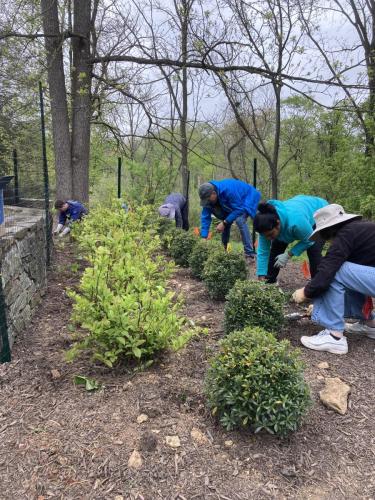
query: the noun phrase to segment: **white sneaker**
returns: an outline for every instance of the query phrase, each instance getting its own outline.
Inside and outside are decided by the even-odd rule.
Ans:
[[[343,337],[339,340],[335,340],[331,335],[329,330],[325,329],[317,334],[309,337],[307,336],[302,336],[300,340],[303,345],[308,348],[319,351],[324,351],[329,352],[335,354],[346,354],[348,351],[347,338]]]
[[[366,335],[368,337],[372,339],[375,339],[375,327],[370,327],[363,322],[364,321],[358,321],[360,322],[352,323],[345,323],[345,331],[351,333],[362,333]]]

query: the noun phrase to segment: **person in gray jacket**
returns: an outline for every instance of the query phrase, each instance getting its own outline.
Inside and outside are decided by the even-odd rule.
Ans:
[[[187,231],[189,229],[188,214],[188,206],[187,202],[185,198],[182,194],[178,193],[170,193],[165,199],[163,205],[160,206],[158,210],[160,216],[167,217],[172,220],[175,220],[176,226],[177,228],[181,228]]]

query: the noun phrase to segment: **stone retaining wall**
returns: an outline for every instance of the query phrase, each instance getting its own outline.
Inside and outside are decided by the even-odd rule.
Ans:
[[[45,292],[47,284],[46,263],[46,234],[44,210],[14,207],[7,207],[6,232],[0,238],[0,270],[5,300],[9,340],[11,347],[17,334],[28,328],[32,315]]]

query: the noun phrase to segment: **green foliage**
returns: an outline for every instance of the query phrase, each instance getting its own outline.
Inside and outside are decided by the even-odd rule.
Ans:
[[[224,322],[225,328],[225,332],[229,333],[235,330],[241,330],[247,326],[260,327],[268,331],[275,332],[279,331],[283,323],[284,318],[283,309],[285,302],[285,296],[276,285],[271,285],[256,281],[237,281],[234,286],[229,292],[227,296],[227,302],[225,306],[225,318]]]
[[[374,220],[375,218],[375,196],[372,194],[368,194],[360,203],[360,212],[364,217],[365,218]]]
[[[247,277],[247,267],[246,262],[242,254],[235,252],[227,252],[222,248],[212,253],[208,258],[204,266],[203,278],[209,294],[212,299],[223,300],[234,285],[237,280],[245,280]]]
[[[221,248],[221,246],[218,242],[210,240],[200,239],[194,247],[192,252],[189,258],[189,265],[191,269],[194,276],[199,279],[203,279],[204,266],[209,256],[212,252]]]
[[[75,385],[84,385],[86,390],[88,391],[92,391],[100,389],[102,386],[99,382],[94,379],[79,375],[75,375],[73,380]]]
[[[175,300],[173,293],[167,291],[167,280],[174,267],[158,254],[160,248],[160,240],[150,222],[153,216],[153,210],[149,207],[142,207],[128,213],[115,204],[114,207],[93,209],[75,231],[81,250],[90,264],[84,271],[78,292],[70,290],[69,295],[74,300],[72,321],[85,331],[68,353],[68,360],[72,360],[82,351],[88,351],[93,358],[110,367],[124,360],[135,360],[140,361],[151,359],[161,350],[170,348],[179,349],[197,332],[186,330],[185,326],[186,320],[179,314],[181,303]]]
[[[181,229],[177,229],[172,235],[170,243],[169,250],[171,256],[174,260],[176,264],[185,267],[189,267],[189,258],[192,252],[194,247],[198,241],[198,238],[192,233]]]
[[[175,229],[175,221],[170,219],[167,217],[160,217],[160,215],[157,219],[157,231],[160,237],[163,238],[163,236],[169,233]]]
[[[310,403],[309,389],[303,378],[303,367],[297,351],[291,351],[289,341],[277,341],[273,335],[260,328],[248,328],[242,331],[233,332],[220,342],[220,351],[212,360],[206,377],[205,390],[212,413],[218,416],[222,425],[228,430],[238,427],[247,427],[256,432],[263,430],[282,436],[297,429]]]

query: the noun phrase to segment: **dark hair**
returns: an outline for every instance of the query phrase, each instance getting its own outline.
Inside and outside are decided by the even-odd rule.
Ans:
[[[66,202],[61,200],[56,200],[54,206],[55,209],[61,209],[63,207]]]
[[[275,207],[271,204],[265,202],[261,202],[258,206],[257,212],[254,218],[253,222],[253,226],[256,232],[261,234],[267,231],[269,231],[275,228],[280,220],[277,212]]]

